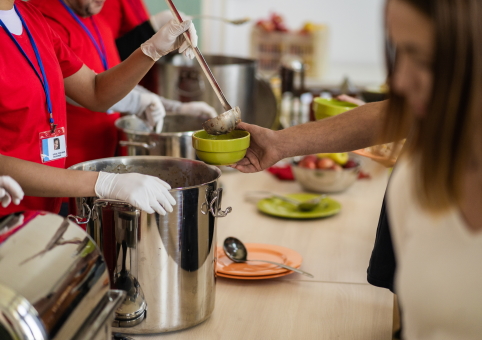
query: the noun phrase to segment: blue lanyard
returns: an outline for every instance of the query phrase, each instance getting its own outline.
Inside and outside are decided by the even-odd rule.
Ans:
[[[28,56],[24,50],[0,18],[0,25],[11,39],[28,62],[36,74],[40,81],[44,90],[46,98],[46,102],[49,115],[49,122],[51,127],[51,131],[54,132],[56,126],[54,122],[52,111],[52,106],[49,86],[47,76],[46,76],[42,60],[35,42],[31,33],[26,23],[15,5],[14,6],[15,10],[21,21],[23,26],[26,31],[30,41],[37,60],[38,65],[40,69],[42,75],[41,77],[33,63]]]
[[[59,1],[72,17],[81,27],[89,37],[98,53],[103,65],[105,71],[108,69],[108,64],[106,55],[105,48],[102,38],[98,29],[92,17],[90,19],[93,25],[100,43],[100,47],[92,34],[89,30],[79,18],[75,12],[69,7],[65,4],[63,0],[59,0]]]

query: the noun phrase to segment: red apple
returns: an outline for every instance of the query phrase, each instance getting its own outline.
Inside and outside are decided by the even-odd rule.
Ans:
[[[341,171],[344,169],[338,164],[334,164],[330,169],[334,170],[335,171]]]
[[[343,168],[348,169],[354,168],[358,166],[358,164],[353,160],[348,160],[346,164],[343,167]]]
[[[312,169],[316,169],[316,163],[313,159],[305,158],[299,162],[299,166],[305,168]]]
[[[319,159],[314,155],[308,155],[306,156],[302,159],[309,160],[315,162]]]
[[[332,159],[328,158],[321,158],[317,160],[316,167],[319,169],[328,169],[332,168],[335,164],[335,163]]]

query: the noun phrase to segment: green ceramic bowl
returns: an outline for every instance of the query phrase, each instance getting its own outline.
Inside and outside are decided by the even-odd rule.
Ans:
[[[358,105],[334,99],[318,98],[314,98],[313,109],[315,114],[315,118],[318,120],[326,118],[337,115],[344,112],[348,111],[357,107]]]
[[[206,163],[213,165],[228,165],[233,164],[243,159],[250,144],[250,136],[249,132],[240,130],[235,130],[227,134],[221,135],[209,135],[205,130],[201,130],[194,133],[192,139],[192,144],[198,158]]]

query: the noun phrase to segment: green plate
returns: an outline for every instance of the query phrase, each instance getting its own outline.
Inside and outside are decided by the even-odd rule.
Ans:
[[[341,209],[341,204],[333,199],[329,198],[324,199],[322,203],[325,202],[329,205],[325,206],[321,204],[313,210],[308,212],[299,211],[295,206],[276,198],[268,198],[259,201],[257,205],[258,209],[262,212],[269,215],[283,218],[298,219],[313,219],[327,217],[337,214]],[[316,194],[299,193],[301,194],[289,194],[284,196],[301,201],[308,200],[320,196]]]

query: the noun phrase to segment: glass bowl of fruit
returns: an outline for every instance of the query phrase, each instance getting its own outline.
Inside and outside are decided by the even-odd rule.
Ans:
[[[331,193],[344,191],[352,185],[357,179],[360,171],[360,167],[359,163],[349,157],[347,153],[333,153],[331,154],[321,154],[304,156],[301,160],[295,161],[292,165],[293,174],[296,180],[305,190],[320,193]]]

